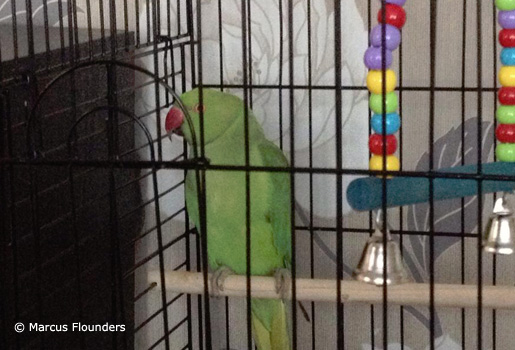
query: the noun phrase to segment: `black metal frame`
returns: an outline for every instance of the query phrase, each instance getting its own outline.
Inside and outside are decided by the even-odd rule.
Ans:
[[[211,170],[244,171],[246,175],[247,271],[250,271],[250,209],[251,205],[249,179],[252,171],[285,172],[290,174],[292,189],[290,199],[294,203],[296,174],[310,175],[310,225],[298,225],[295,220],[295,206],[292,206],[292,250],[295,252],[297,233],[306,230],[310,235],[311,277],[315,277],[313,236],[316,230],[336,233],[337,297],[337,348],[345,349],[345,312],[341,297],[343,270],[343,237],[347,232],[372,233],[372,219],[368,228],[346,227],[341,198],[343,198],[342,181],[344,175],[383,175],[383,199],[386,193],[386,174],[430,179],[430,232],[406,231],[401,221],[399,230],[393,230],[392,233],[398,235],[402,247],[404,235],[428,235],[430,239],[430,333],[431,349],[435,348],[435,304],[434,304],[435,271],[434,258],[435,237],[461,236],[461,281],[465,282],[465,238],[477,238],[477,262],[478,281],[477,335],[478,350],[483,348],[483,310],[481,307],[482,289],[484,285],[481,236],[464,230],[464,213],[462,209],[462,233],[434,232],[434,202],[431,189],[435,178],[471,179],[477,181],[478,193],[482,193],[482,182],[486,180],[514,181],[514,176],[482,174],[482,147],[478,147],[476,174],[435,172],[433,153],[434,145],[435,93],[441,91],[461,91],[463,123],[465,121],[465,92],[478,92],[478,146],[482,142],[482,93],[495,93],[496,89],[483,86],[481,0],[477,2],[477,86],[465,87],[466,18],[463,18],[462,85],[460,88],[436,86],[436,58],[437,1],[430,0],[430,86],[403,86],[402,45],[400,50],[399,83],[400,111],[402,115],[403,91],[428,91],[430,94],[429,144],[430,171],[370,171],[343,167],[341,152],[338,152],[336,168],[313,167],[312,129],[310,127],[309,167],[296,166],[292,156],[290,167],[276,168],[251,166],[248,143],[246,148],[246,166],[212,165],[206,160],[203,142],[193,146],[191,159],[185,159],[188,152],[186,144],[181,158],[170,160],[164,156],[160,137],[155,141],[141,120],[142,117],[118,107],[116,82],[117,69],[129,69],[152,78],[149,83],[155,86],[155,109],[146,116],[156,113],[157,136],[161,135],[161,110],[173,103],[181,103],[178,94],[186,89],[186,51],[191,57],[191,71],[188,73],[195,85],[202,88],[238,88],[243,90],[243,98],[247,106],[252,107],[252,89],[276,89],[280,97],[279,123],[282,147],[282,128],[286,122],[294,130],[294,96],[296,90],[309,90],[309,119],[312,124],[313,90],[335,91],[336,119],[335,128],[340,131],[342,125],[342,90],[364,90],[363,86],[345,86],[342,84],[341,11],[345,11],[345,2],[335,1],[335,86],[312,86],[311,75],[307,86],[295,83],[294,65],[290,64],[288,73],[283,72],[284,50],[291,62],[294,54],[293,38],[293,1],[280,2],[279,12],[288,18],[288,23],[281,25],[281,37],[283,37],[284,25],[289,39],[287,48],[281,43],[280,85],[260,85],[252,81],[252,45],[250,39],[252,27],[250,0],[241,0],[242,18],[243,84],[228,84],[223,81],[223,58],[220,50],[220,84],[203,84],[202,42],[197,39],[202,37],[201,20],[204,16],[218,15],[219,21],[222,19],[222,0],[218,0],[218,14],[203,14],[199,0],[177,1],[179,9],[177,36],[172,37],[172,26],[168,12],[168,32],[164,34],[155,29],[153,33],[149,29],[147,38],[140,38],[139,6],[144,0],[136,0],[136,37],[134,49],[152,48],[152,50],[130,56],[129,59],[153,56],[156,74],[131,63],[117,61],[117,53],[132,48],[129,40],[129,0],[124,0],[124,46],[120,47],[115,40],[110,40],[110,48],[106,47],[105,24],[102,13],[101,29],[102,54],[97,56],[92,53],[92,29],[89,27],[89,54],[82,58],[78,40],[77,5],[68,6],[68,48],[65,48],[66,31],[61,22],[60,28],[61,64],[57,67],[47,65],[42,68],[46,72],[68,68],[46,86],[31,103],[27,123],[27,157],[16,157],[3,151],[0,159],[0,193],[3,192],[4,176],[13,176],[13,167],[27,167],[31,175],[32,237],[37,248],[39,244],[38,201],[37,177],[39,166],[64,167],[69,171],[70,194],[74,198],[74,170],[79,168],[109,169],[109,191],[107,195],[110,202],[111,252],[113,252],[110,266],[113,281],[111,320],[118,320],[118,307],[123,308],[122,280],[157,255],[161,277],[161,309],[139,325],[135,325],[135,334],[161,313],[163,319],[163,334],[149,349],[164,345],[166,349],[171,348],[171,336],[180,326],[187,325],[189,342],[186,346],[193,348],[193,327],[198,327],[199,349],[212,349],[210,303],[208,295],[207,237],[190,228],[185,208],[164,220],[160,216],[159,201],[163,194],[159,192],[156,172],[163,169],[192,170],[197,172],[197,188],[205,188],[204,173]],[[47,92],[64,77],[72,76],[84,67],[107,67],[107,103],[81,114],[70,129],[67,143],[68,159],[47,159],[38,150],[37,111]],[[120,189],[116,184],[113,171],[122,169],[150,170],[144,177],[152,175],[154,196],[152,203],[144,203],[143,206],[154,204],[157,225],[158,250],[133,266],[128,272],[121,269],[116,193]],[[177,243],[183,243],[187,257],[180,269],[202,271],[204,276],[204,296],[198,296],[196,306],[187,294],[188,317],[176,325],[168,325],[168,308],[183,295],[180,295],[168,301],[166,292],[164,253]],[[108,112],[109,158],[96,160],[80,159],[75,156],[74,143],[76,126],[83,120],[101,112]],[[315,175],[336,175],[338,201],[335,227],[318,227],[313,224],[313,178]],[[125,115],[142,129],[150,147],[150,160],[121,160],[116,147],[118,115]],[[11,84],[18,84],[28,77],[34,77],[39,71],[35,64],[33,25],[30,15],[27,22],[30,67],[29,74],[20,71],[13,80],[3,80],[0,48],[0,92],[8,90]],[[161,225],[185,212],[185,233],[167,244],[163,242]],[[5,115],[9,101],[0,93],[0,144],[11,150],[9,117]],[[292,257],[292,342],[295,349],[297,345],[296,257]],[[161,16],[159,2],[172,0],[147,0],[147,28],[160,28]],[[16,251],[16,228],[9,230],[1,222],[0,251]],[[386,348],[388,343],[388,286],[383,287],[382,321],[383,337],[382,344]],[[9,328],[11,320],[0,318],[0,342],[21,348],[17,334],[14,343],[7,343],[11,337]],[[109,1],[109,32],[111,37],[117,36],[116,9],[115,1]],[[0,202],[0,211],[14,216],[15,191],[10,191],[12,198]],[[205,193],[199,191],[199,203],[201,203],[201,231],[206,232]],[[120,340],[115,332],[112,337],[112,348],[127,348],[126,333]],[[247,308],[247,347],[252,349],[251,310]],[[314,302],[310,305],[312,320],[312,348],[317,346]],[[82,270],[86,269],[77,257],[77,290],[80,295]],[[289,115],[283,115],[283,90],[289,93]],[[483,199],[478,195],[478,227],[482,227]],[[374,313],[377,308],[371,305],[371,343],[374,348]],[[74,246],[76,256],[80,255],[80,239],[74,231]],[[465,348],[465,310],[462,310],[462,346]],[[44,8],[47,20],[44,25],[45,37],[49,40],[49,26],[46,1]],[[311,73],[311,29],[308,31],[309,49],[308,70]],[[16,267],[14,273],[14,304],[18,304]],[[372,21],[372,0],[368,0],[368,21],[370,31]],[[182,72],[173,71],[177,53],[181,61]],[[404,344],[404,314],[401,307],[401,343]],[[336,149],[342,149],[342,134],[336,133]],[[493,311],[493,341],[495,349],[496,311]],[[156,286],[149,286],[135,298],[137,301]],[[229,300],[226,299],[226,327],[229,328]],[[247,300],[250,300],[251,278],[247,275]],[[289,147],[294,150],[295,132],[291,132]],[[199,316],[197,325],[193,324],[193,309],[196,309]],[[182,16],[186,16],[186,32],[181,31]],[[40,292],[36,307],[41,311],[43,302]],[[89,348],[82,336],[79,345],[81,349]],[[160,100],[160,88],[167,92],[165,101]],[[182,184],[166,190],[167,193],[182,189]],[[88,24],[91,26],[91,8],[87,8]],[[21,38],[13,37],[13,44],[16,49]],[[165,51],[164,63],[159,61],[159,53]],[[381,0],[382,15],[385,16],[385,0]],[[148,231],[135,238],[133,243],[149,234]],[[164,67],[164,77],[158,76],[159,67]],[[77,207],[72,204],[72,217],[75,218]],[[496,262],[494,258],[493,276],[495,285]],[[82,301],[78,303],[79,315],[82,315]],[[203,123],[198,131],[203,141]],[[46,55],[48,59],[51,47],[47,43]],[[76,108],[75,94],[72,99],[72,108]],[[0,282],[0,298],[5,291]],[[31,1],[27,1],[27,10],[30,13]],[[46,346],[42,335],[39,345]],[[310,9],[314,0],[306,0]],[[5,311],[0,303],[0,317]],[[231,347],[227,331],[227,348]],[[168,54],[172,64],[169,73]],[[311,10],[309,10],[308,23],[311,23]],[[16,20],[13,20],[13,30],[16,31]],[[463,0],[463,7],[466,10],[467,0]],[[244,125],[248,137],[248,122]],[[402,147],[400,152],[401,165],[403,157]],[[462,163],[464,162],[464,149],[462,149]],[[386,201],[382,208],[386,214]],[[404,135],[400,131],[400,143]],[[21,310],[15,310],[15,318]],[[466,138],[462,129],[462,140]],[[195,250],[195,257],[189,255]]]

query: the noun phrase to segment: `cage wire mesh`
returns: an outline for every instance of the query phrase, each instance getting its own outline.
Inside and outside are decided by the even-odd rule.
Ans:
[[[211,171],[278,172],[290,173],[292,214],[292,299],[287,301],[292,348],[304,349],[513,349],[513,301],[506,297],[513,283],[513,259],[482,253],[480,231],[493,205],[494,194],[436,201],[386,210],[393,237],[400,245],[411,284],[374,288],[348,282],[365,243],[374,228],[372,213],[352,211],[344,192],[353,179],[369,175],[367,142],[370,131],[366,71],[362,59],[376,15],[386,1],[276,0],[68,0],[0,0],[0,168],[1,218],[0,349],[242,349],[254,347],[250,314],[250,277],[239,297],[208,297],[209,280],[205,237],[191,223],[185,207],[185,174],[193,170],[204,176]],[[498,61],[497,16],[493,1],[427,0],[406,3],[408,21],[403,30],[403,42],[394,59],[403,124],[399,134],[401,175],[436,179],[433,170],[493,160]],[[240,96],[252,110],[268,138],[284,151],[290,166],[280,170],[210,164],[202,144],[197,158],[181,136],[166,137],[165,116],[180,94],[195,87],[219,90]],[[319,284],[328,283],[334,296],[301,301],[307,317],[296,301],[310,279]],[[200,289],[186,291],[174,272],[193,272]],[[89,331],[87,326],[107,324],[124,326],[123,331]],[[445,297],[462,293],[462,304],[448,305]],[[485,176],[480,172],[471,176],[480,190]],[[482,307],[497,295],[496,307]],[[25,332],[15,332],[14,325],[24,323]],[[410,298],[410,291],[422,297],[417,302]],[[78,322],[87,329],[71,329]],[[39,329],[53,324],[55,329]]]

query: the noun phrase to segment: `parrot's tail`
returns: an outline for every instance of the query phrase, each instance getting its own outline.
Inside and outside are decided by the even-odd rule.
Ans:
[[[253,334],[258,350],[290,350],[288,326],[287,325],[287,314],[284,302],[280,300],[274,300],[252,299],[252,314]]]

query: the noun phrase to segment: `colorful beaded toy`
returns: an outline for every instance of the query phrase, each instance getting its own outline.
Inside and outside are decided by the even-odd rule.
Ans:
[[[373,155],[370,161],[370,170],[382,170],[385,162],[387,170],[396,171],[400,163],[393,155],[397,146],[394,134],[400,127],[399,115],[395,111],[397,107],[397,98],[394,92],[394,74],[386,72],[392,61],[391,51],[400,45],[400,29],[405,20],[405,14],[401,7],[405,4],[405,0],[386,0],[386,23],[381,23],[371,31],[371,46],[365,56],[365,63],[370,70],[367,84],[371,92],[370,109],[375,113],[370,123],[374,132],[370,137],[369,144],[370,151]],[[477,179],[440,178],[436,178],[432,181],[424,177],[399,176],[386,183],[374,177],[366,177],[353,180],[347,188],[347,200],[352,208],[359,211],[376,210],[385,207],[399,207],[419,203],[467,197],[499,192],[514,192],[514,186],[512,181],[495,180],[483,181],[481,186],[477,186]],[[502,86],[498,92],[499,105],[496,111],[496,118],[498,125],[495,132],[497,141],[496,156],[499,161],[464,165],[438,170],[443,172],[500,176],[515,176],[515,0],[494,0],[498,11],[498,23],[501,28],[498,39],[503,48],[500,57],[502,65],[498,75],[499,81]],[[487,230],[485,246],[490,243],[487,239],[497,239],[488,235],[493,231]],[[511,235],[497,235],[510,240],[511,245]],[[494,211],[493,219],[500,215],[501,212]],[[386,105],[386,118],[381,114]],[[383,83],[382,77],[393,81]],[[495,253],[502,254],[496,245]],[[383,153],[391,159],[382,159]],[[385,186],[387,195],[383,197]],[[384,14],[380,9],[380,18]],[[382,47],[382,40],[386,44]]]
[[[499,124],[496,130],[496,137],[499,142],[496,148],[496,155],[498,160],[506,162],[515,162],[515,0],[496,0],[495,2],[499,11],[498,16],[498,22],[502,29],[499,34],[499,42],[504,47],[501,53],[501,62],[503,65],[499,72],[499,81],[502,86],[498,94],[498,99],[501,104],[496,111],[496,117]]]
[[[369,71],[367,78],[367,87],[370,92],[369,106],[373,113],[371,124],[374,133],[369,136],[369,148],[372,155],[369,164],[370,170],[383,170],[383,157],[384,147],[386,150],[386,170],[395,171],[400,169],[400,161],[394,154],[397,148],[397,140],[394,134],[399,130],[401,123],[399,114],[397,113],[398,99],[395,89],[397,80],[395,72],[389,68],[393,61],[393,51],[399,47],[401,40],[401,30],[406,20],[406,14],[402,6],[405,4],[406,0],[386,0],[385,20],[383,24],[383,9],[378,10],[378,24],[371,30],[370,37],[371,46],[365,52],[364,61]],[[382,51],[383,34],[385,42],[385,58]],[[386,111],[383,111],[383,95],[385,96]],[[383,94],[383,75],[385,79],[385,93]],[[383,60],[386,71],[383,73]],[[386,147],[383,146],[386,140]],[[382,129],[386,125],[386,130]],[[384,116],[386,120],[382,121]]]

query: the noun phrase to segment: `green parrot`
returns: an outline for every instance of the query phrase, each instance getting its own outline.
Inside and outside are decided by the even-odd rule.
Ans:
[[[288,173],[255,171],[250,173],[251,275],[268,276],[275,276],[277,281],[285,279],[291,266],[291,226],[290,177]],[[215,277],[225,277],[229,271],[241,275],[246,275],[246,187],[244,171],[219,171],[209,170],[205,172],[208,260],[210,267],[215,270]],[[237,96],[210,89],[203,89],[203,103],[199,105],[199,90],[195,89],[182,94],[181,99],[190,116],[195,133],[197,148],[200,143],[200,111],[203,109],[205,157],[214,165],[226,165],[241,166],[245,165],[245,133],[244,102]],[[253,298],[251,303],[253,334],[258,350],[282,350],[290,348],[288,332],[286,307],[282,300],[262,299]],[[265,138],[264,132],[249,108],[248,115],[248,139],[251,166],[284,167],[288,166],[288,162],[281,150],[273,143]],[[177,105],[168,112],[165,126],[167,133],[177,133],[183,135],[191,146],[193,139],[192,132],[181,109]],[[195,171],[189,171],[186,176],[185,191],[186,205],[189,216],[196,226],[200,229],[200,220]]]

